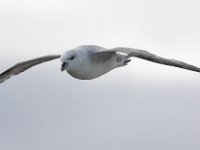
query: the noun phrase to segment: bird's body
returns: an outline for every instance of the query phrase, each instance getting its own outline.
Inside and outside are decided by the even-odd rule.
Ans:
[[[69,64],[62,69],[64,69],[72,76],[75,78],[83,80],[89,80],[94,79],[116,68],[127,64],[123,63],[127,60],[127,56],[125,55],[120,54],[116,53],[113,55],[108,55],[102,56],[98,56],[98,54],[101,55],[101,51],[102,53],[107,50],[106,49],[98,46],[81,46],[66,52],[61,56],[61,62],[67,64]],[[74,57],[73,61],[70,59]]]
[[[0,74],[0,83],[1,83],[13,76],[18,74],[32,67],[41,63],[49,61],[60,58],[62,63],[61,67],[61,71],[65,70],[73,77],[77,79],[85,80],[89,80],[94,79],[101,76],[114,69],[120,67],[127,65],[130,61],[130,57],[135,57],[161,64],[177,67],[197,72],[200,72],[200,68],[181,61],[176,60],[172,59],[169,59],[155,55],[146,51],[132,48],[118,47],[119,48],[107,49],[102,47],[91,45],[85,46],[80,46],[65,52],[63,55],[50,55],[18,63],[12,67]]]

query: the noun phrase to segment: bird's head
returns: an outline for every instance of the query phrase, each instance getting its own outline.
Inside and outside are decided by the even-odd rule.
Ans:
[[[78,55],[77,55],[76,51],[72,50],[68,51],[66,51],[61,57],[61,63],[62,63],[61,67],[61,71],[68,70],[77,64],[78,59]]]

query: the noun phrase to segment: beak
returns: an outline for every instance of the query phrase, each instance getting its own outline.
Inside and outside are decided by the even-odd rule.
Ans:
[[[61,71],[63,72],[66,68],[68,65],[68,63],[64,62],[63,62],[61,66]]]

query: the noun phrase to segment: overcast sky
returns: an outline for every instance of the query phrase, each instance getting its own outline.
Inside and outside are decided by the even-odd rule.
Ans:
[[[60,62],[56,60],[33,68],[26,72],[0,85],[0,150],[7,150],[123,150],[178,150],[200,150],[200,108],[200,74],[176,68],[160,65],[137,59],[133,59],[129,65],[115,70],[97,79],[89,81],[81,81],[73,78],[67,74],[60,72]],[[48,54],[60,54],[67,50],[83,44],[93,44],[109,48],[121,46],[140,48],[162,56],[182,60],[200,67],[200,15],[200,1],[196,0],[105,0],[36,0],[32,1],[20,0],[0,0],[0,73],[17,62]]]

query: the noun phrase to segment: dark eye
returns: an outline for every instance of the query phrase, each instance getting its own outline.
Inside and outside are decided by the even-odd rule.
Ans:
[[[75,57],[76,56],[71,56],[69,59],[69,60],[73,60]]]

